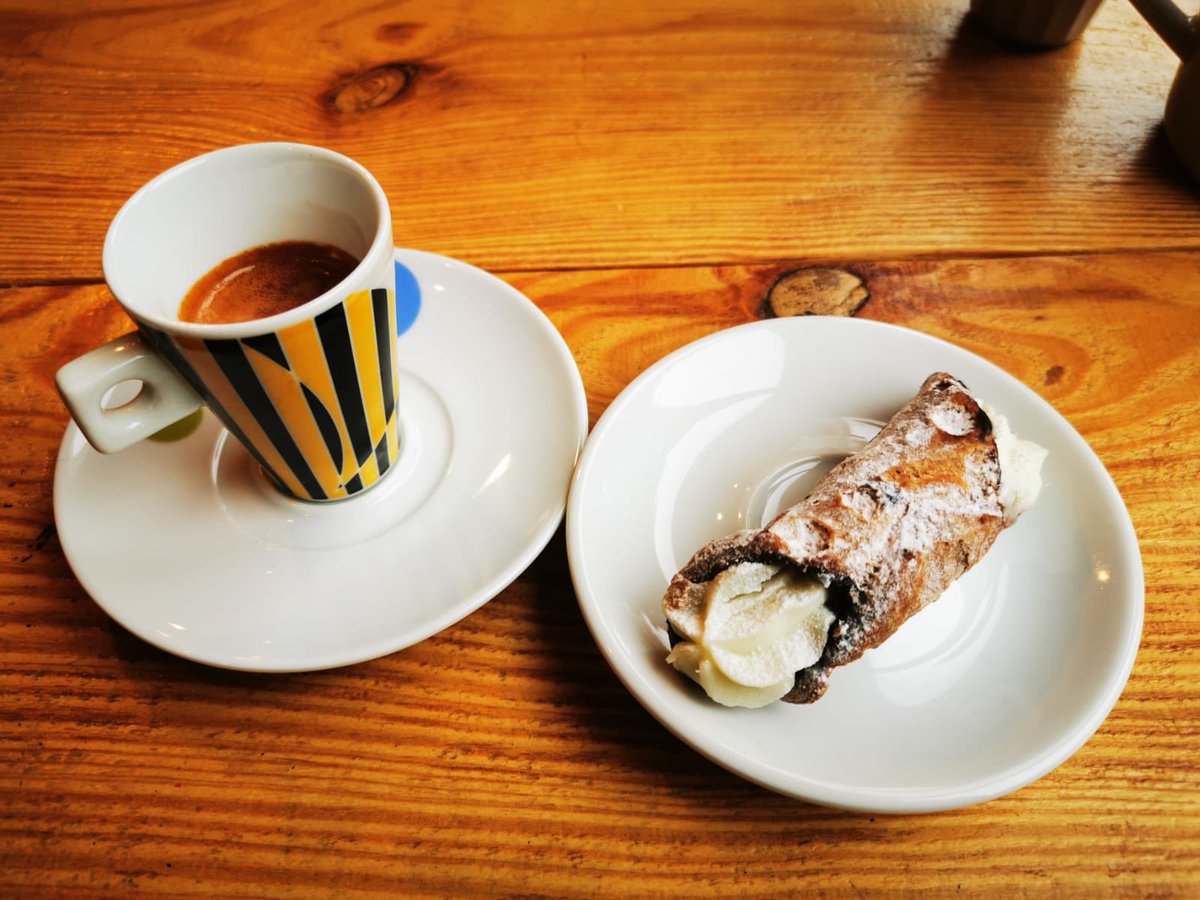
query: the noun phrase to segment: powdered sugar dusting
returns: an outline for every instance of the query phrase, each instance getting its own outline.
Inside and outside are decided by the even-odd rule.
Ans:
[[[898,413],[866,448],[837,466],[808,497],[766,527],[780,542],[785,555],[799,564],[832,573],[850,585],[855,614],[839,619],[822,663],[841,664],[885,639],[910,615],[940,595],[949,584],[983,555],[1005,523],[999,497],[1000,473],[998,456],[987,421],[961,383],[948,376],[931,376],[916,398]]]
[[[960,436],[970,433],[975,427],[975,416],[970,414],[967,410],[957,406],[941,405],[934,407],[927,413],[929,421],[935,428],[948,434]]]
[[[1001,500],[1001,464],[990,420],[960,381],[945,373],[935,373],[864,449],[838,464],[804,500],[787,510],[759,532],[734,534],[702,549],[674,579],[664,599],[664,608],[681,602],[686,584],[708,581],[722,569],[749,560],[790,563],[846,593],[819,661],[798,673],[794,687],[784,699],[809,703],[823,693],[830,669],[852,661],[887,638],[916,611],[931,602],[984,555],[1007,522]]]

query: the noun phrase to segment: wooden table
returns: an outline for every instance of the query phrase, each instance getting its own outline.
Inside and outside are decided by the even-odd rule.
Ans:
[[[11,896],[219,895],[895,895],[1200,896],[1200,188],[1178,169],[1158,125],[1175,61],[1123,1],[1110,0],[1081,41],[1052,53],[1013,51],[965,20],[966,0],[751,3],[667,0],[597,4],[344,3],[9,0],[0,16],[0,323],[0,541],[0,894]],[[493,271],[533,298],[565,336],[583,374],[592,424],[629,380],[666,353],[698,337],[769,314],[825,312],[884,320],[942,337],[998,363],[1052,403],[1089,441],[1121,489],[1139,537],[1146,579],[1145,632],[1132,677],[1110,717],[1085,747],[1052,774],[1009,796],[963,811],[915,817],[864,816],[809,806],[745,783],[682,745],[637,704],[609,671],[577,610],[561,532],[517,582],[456,626],[400,653],[338,671],[266,677],[213,670],[157,651],[110,621],[71,574],[56,536],[52,499],[53,462],[67,419],[52,384],[58,365],[129,328],[101,281],[100,248],[108,221],[132,190],[167,166],[220,145],[274,139],[311,141],[346,153],[373,169],[391,197],[398,243],[454,256]]]

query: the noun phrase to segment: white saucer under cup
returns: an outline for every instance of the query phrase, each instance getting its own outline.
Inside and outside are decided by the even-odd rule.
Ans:
[[[602,652],[630,693],[685,743],[731,771],[778,792],[823,805],[872,812],[923,812],[964,806],[1007,794],[1046,774],[1071,756],[1098,729],[1118,698],[1134,662],[1143,616],[1142,566],[1130,518],[1109,475],[1079,434],[1046,402],[998,367],[949,343],[906,329],[857,319],[806,317],[763,321],[723,331],[684,347],[645,371],[616,398],[594,428],[574,476],[567,513],[568,558],[582,611]],[[834,462],[859,448],[939,369],[962,378],[976,396],[1007,417],[1017,434],[1048,448],[1043,491],[1035,506],[1002,535],[980,563],[882,645],[851,665],[834,670],[826,696],[810,706],[775,703],[759,710],[720,707],[665,662],[668,645],[660,598],[670,578],[705,542],[740,528],[757,528],[805,494]]]
[[[505,282],[462,262],[414,250],[396,250],[398,308],[408,280],[420,301],[398,310],[401,452],[394,466],[374,488],[348,501],[320,504],[291,499],[272,486],[241,445],[207,411],[198,430],[175,442],[145,441],[116,455],[100,455],[71,424],[60,448],[54,488],[58,532],[69,563],[87,592],[112,617],[136,635],[171,653],[206,664],[247,671],[284,672],[329,668],[372,659],[418,642],[468,615],[511,583],[545,547],[562,519],[571,475],[588,429],[584,387],[571,353],[553,325],[534,304]]]

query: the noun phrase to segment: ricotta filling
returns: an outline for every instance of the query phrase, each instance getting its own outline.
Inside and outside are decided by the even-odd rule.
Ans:
[[[993,434],[999,457],[1001,475],[1000,482],[1000,501],[1005,513],[1006,523],[1011,524],[1034,504],[1042,488],[1041,467],[1049,451],[1034,442],[1020,438],[1012,430],[1006,418],[981,402],[982,407],[992,423]]]
[[[778,700],[792,688],[796,672],[815,663],[821,656],[834,615],[825,605],[827,590],[818,578],[792,567],[747,561],[722,571],[708,583],[693,586],[679,607],[668,612],[668,621],[683,640],[676,644],[666,661],[699,684],[713,700],[723,705],[757,708]]]

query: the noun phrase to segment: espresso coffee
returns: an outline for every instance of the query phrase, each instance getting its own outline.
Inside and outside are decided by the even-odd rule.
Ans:
[[[250,248],[222,262],[197,281],[187,293],[180,306],[178,316],[181,321],[202,324],[236,323],[265,318],[291,310],[321,295],[345,279],[358,264],[358,260],[339,248],[328,244],[303,241],[286,241]]]

